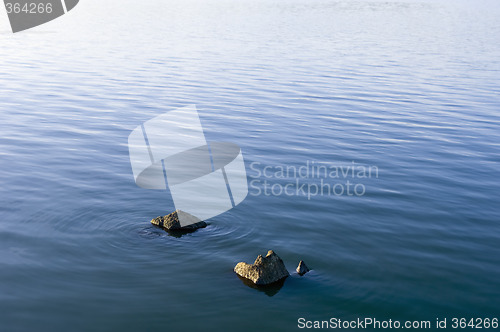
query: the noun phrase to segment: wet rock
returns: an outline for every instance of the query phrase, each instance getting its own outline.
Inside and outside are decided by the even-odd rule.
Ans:
[[[151,220],[152,224],[163,228],[169,231],[187,231],[196,230],[196,229],[205,227],[208,225],[203,221],[198,218],[190,214],[180,210],[177,210],[166,216],[160,216]],[[183,223],[190,223],[186,226],[181,226],[179,219],[180,217],[183,221]]]
[[[281,289],[284,285],[286,278],[282,278],[282,279],[276,282],[270,284],[264,285],[258,285],[256,284],[252,281],[246,278],[237,275],[240,280],[241,280],[243,284],[251,288],[264,293],[268,296],[271,297],[277,294]]]
[[[301,260],[299,263],[298,267],[296,269],[297,273],[302,276],[303,275],[310,271],[310,269],[306,266],[305,262]]]
[[[251,281],[257,285],[266,285],[271,284],[287,277],[289,274],[281,258],[270,249],[265,257],[259,255],[253,264],[248,264],[244,262],[240,262],[235,266],[234,270],[238,275]]]

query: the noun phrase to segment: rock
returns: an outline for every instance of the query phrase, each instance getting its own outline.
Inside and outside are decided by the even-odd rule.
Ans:
[[[151,223],[157,226],[162,227],[167,230],[172,231],[177,230],[181,231],[185,230],[187,231],[194,230],[208,226],[205,222],[194,216],[181,210],[177,210],[172,213],[168,215],[164,216],[160,216],[151,220]],[[180,222],[179,217],[183,220],[184,224],[187,222],[191,224],[183,227]]]
[[[258,285],[256,284],[252,281],[239,275],[236,276],[241,280],[243,284],[251,288],[264,293],[268,296],[271,297],[277,294],[281,289],[284,285],[286,278],[282,278],[282,279],[276,282],[266,285]]]
[[[270,249],[265,257],[259,255],[253,264],[248,264],[244,262],[240,262],[235,266],[234,271],[240,276],[250,280],[257,285],[267,285],[281,280],[289,276],[289,274],[281,258]]]
[[[301,260],[299,263],[298,267],[296,269],[297,273],[302,276],[303,275],[310,271],[308,267],[306,266],[305,262]]]

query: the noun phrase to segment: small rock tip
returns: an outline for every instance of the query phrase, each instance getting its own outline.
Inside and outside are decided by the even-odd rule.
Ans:
[[[302,276],[303,275],[310,271],[310,270],[307,266],[303,260],[302,259],[299,263],[298,267],[296,269],[297,273]]]

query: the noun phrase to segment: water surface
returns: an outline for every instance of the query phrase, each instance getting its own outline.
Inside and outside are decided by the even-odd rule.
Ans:
[[[297,329],[297,318],[317,319],[369,317],[434,321],[436,317],[498,317],[500,304],[500,228],[499,223],[500,101],[500,5],[494,1],[234,1],[86,1],[82,1],[71,13],[42,27],[11,35],[5,15],[1,22],[0,74],[0,323],[7,331],[212,330],[231,329],[272,331]],[[163,112],[196,103],[209,141],[228,141],[241,145],[250,179],[266,166],[302,166],[314,161],[337,165],[373,165],[379,169],[378,177],[356,180],[367,188],[364,196],[255,195],[260,184],[251,187],[248,198],[233,210],[210,220],[208,228],[177,238],[149,224],[151,218],[169,213],[174,207],[168,192],[144,190],[135,186],[129,162],[127,136],[136,126]],[[238,261],[250,262],[271,248],[277,252],[292,272],[301,258],[314,270],[302,278],[292,275],[278,291],[270,295],[244,285],[231,270]],[[274,177],[267,181],[284,186],[296,179]],[[314,185],[319,179],[305,178],[301,182]]]

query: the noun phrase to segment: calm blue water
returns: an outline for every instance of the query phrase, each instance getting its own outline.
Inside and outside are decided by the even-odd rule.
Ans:
[[[498,317],[500,304],[500,87],[500,4],[496,1],[247,1],[178,1],[86,0],[69,14],[37,29],[12,35],[4,14],[0,34],[0,327],[4,331],[141,331],[218,330],[265,331],[297,329],[297,318],[317,319],[371,317],[387,319],[434,321],[438,317]],[[355,180],[367,189],[363,196],[256,195],[258,182],[245,201],[234,209],[210,220],[207,228],[178,238],[151,226],[150,219],[171,212],[174,207],[168,192],[145,190],[134,185],[126,141],[132,129],[158,114],[196,103],[209,141],[228,141],[241,145],[250,180],[265,180],[249,165],[299,167],[313,161],[330,165],[373,165],[379,169],[378,177]],[[251,261],[273,248],[292,272],[301,258],[314,270],[302,278],[293,274],[273,297],[244,285],[231,270],[238,261]],[[267,181],[283,186],[296,179],[272,177]],[[301,183],[316,184],[321,180],[307,177]],[[330,183],[343,183],[345,179],[329,179]]]

